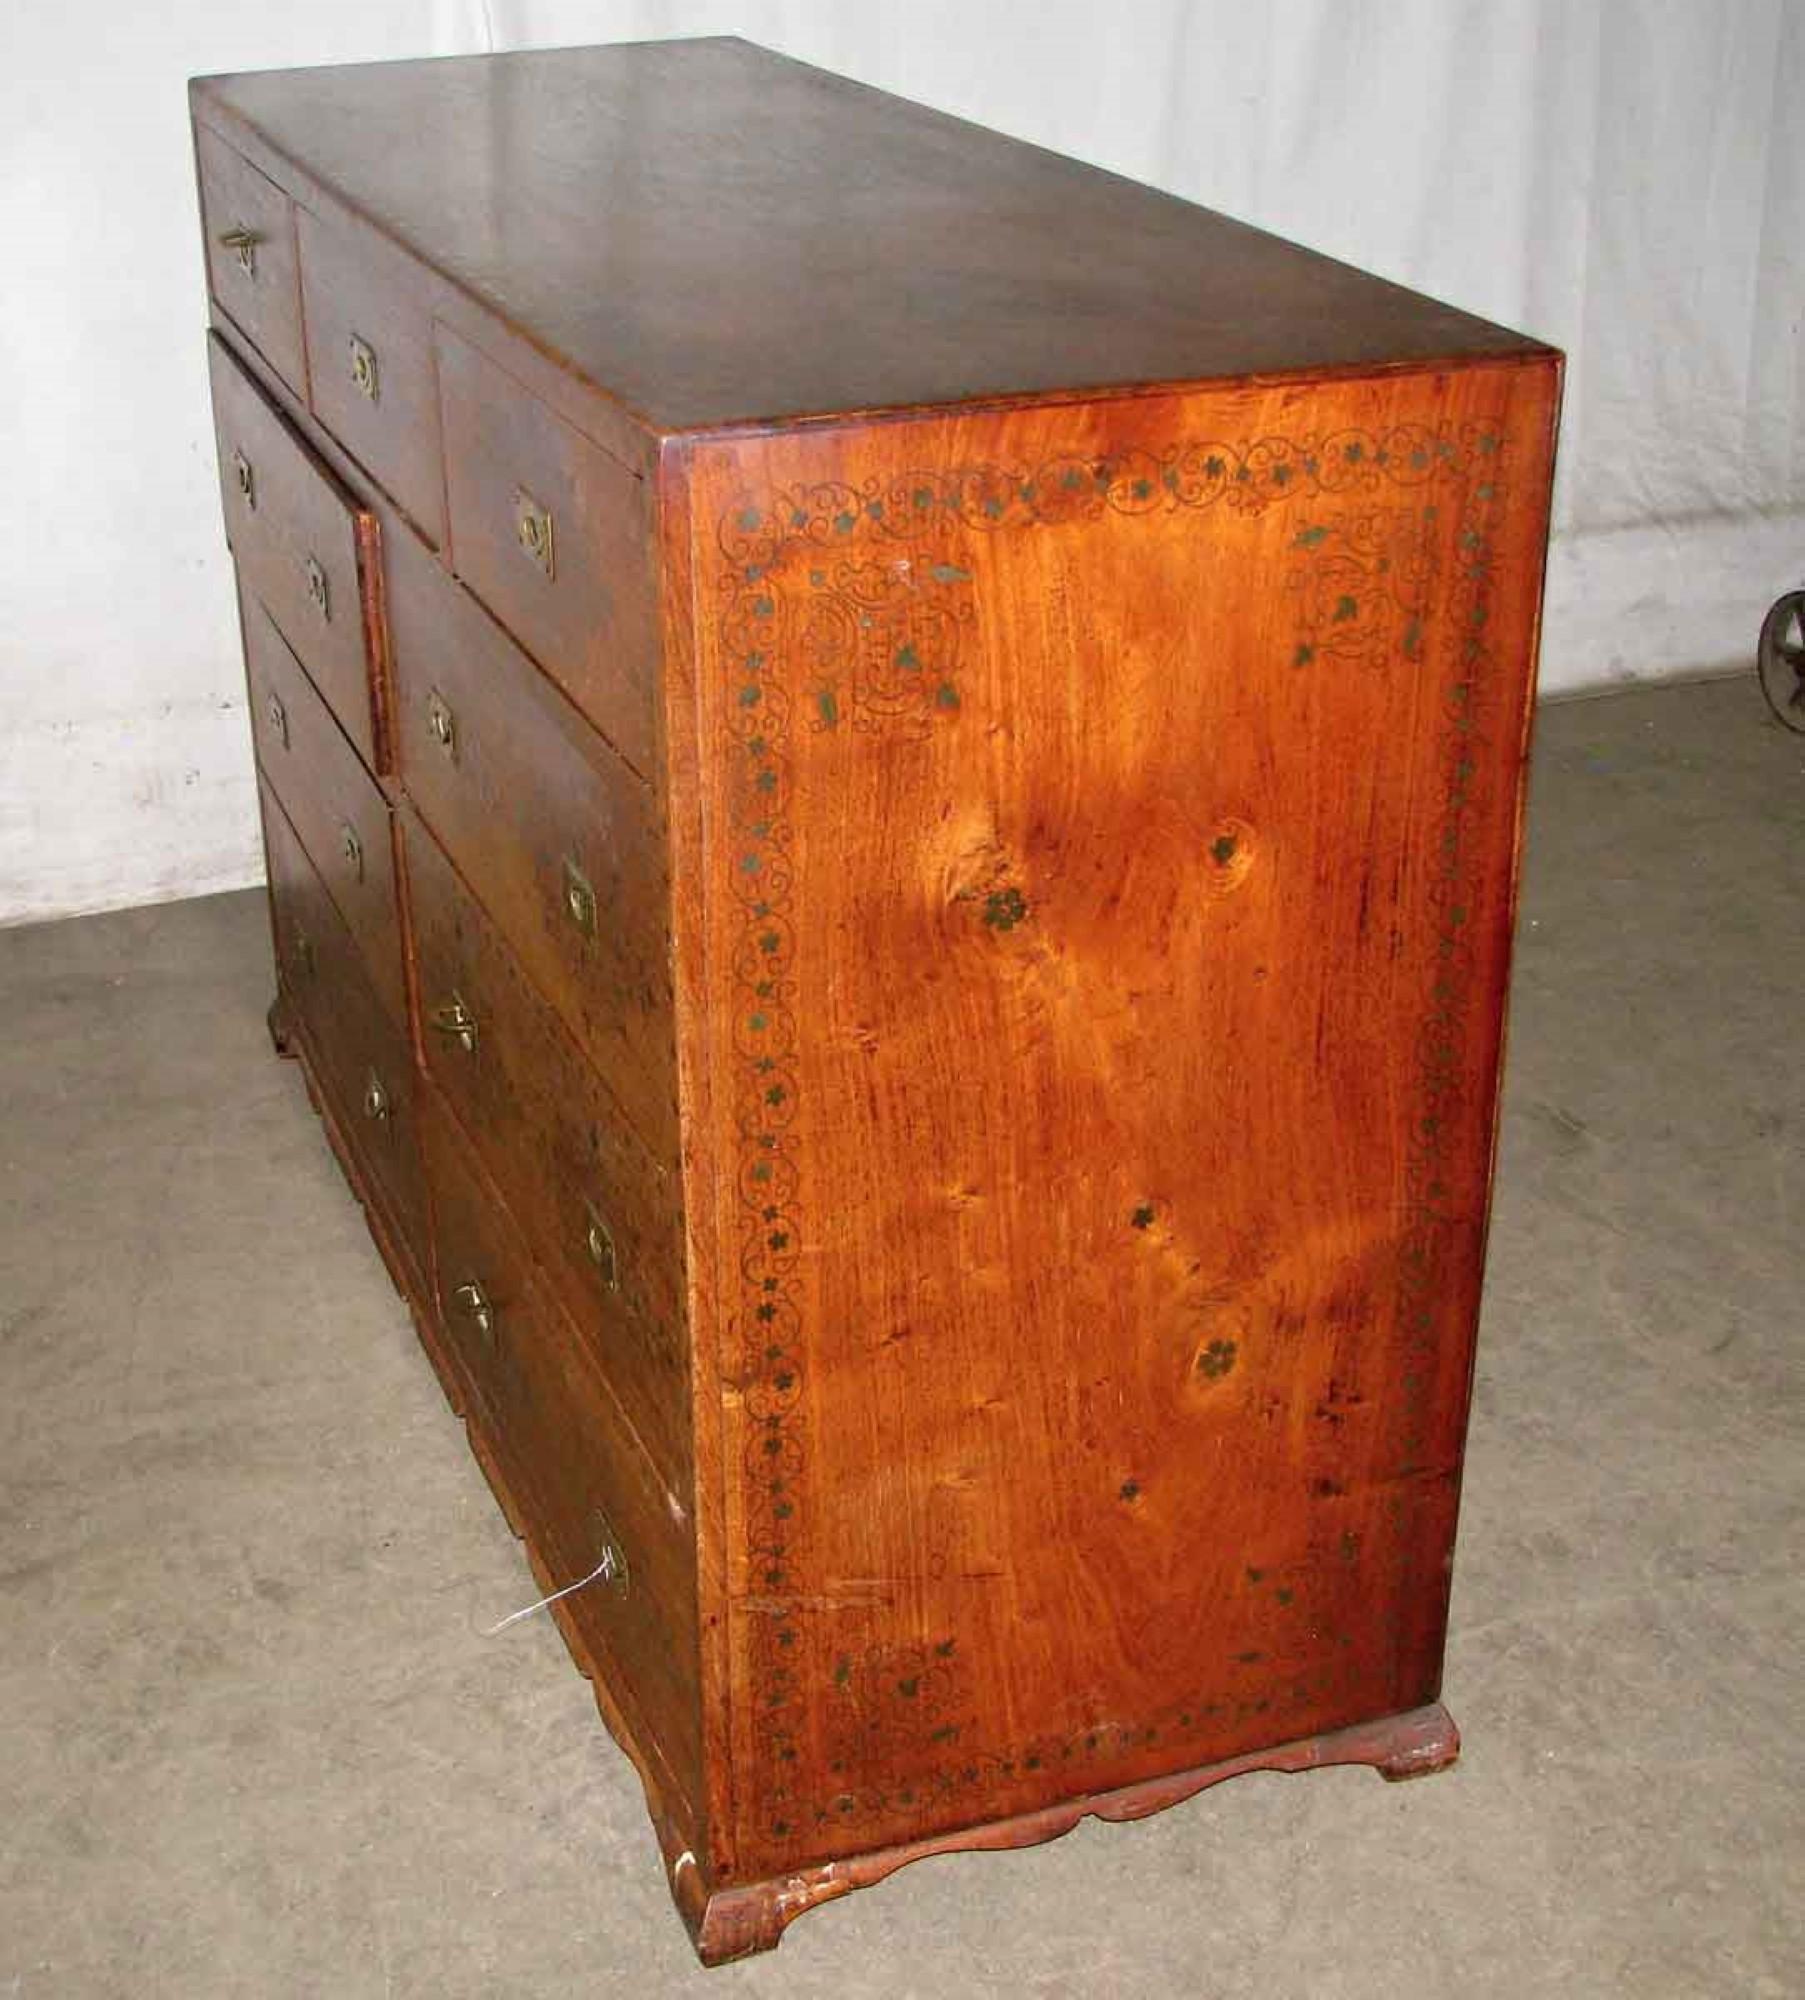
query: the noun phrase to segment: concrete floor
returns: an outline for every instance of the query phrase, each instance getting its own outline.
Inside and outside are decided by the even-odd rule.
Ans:
[[[1018,1854],[933,1861],[801,1921],[778,1955],[703,1976],[671,1911],[635,1782],[544,1619],[485,1640],[478,1630],[534,1593],[302,1098],[264,1039],[270,951],[259,897],[238,895],[0,935],[0,1996],[755,1994],[1418,1996],[1805,1994],[1805,1593],[1800,1574],[1805,1495],[1805,1061],[1805,742],[1766,723],[1752,682],[1647,690],[1549,709],[1541,724],[1501,1165],[1446,1690],[1468,1744],[1453,1775],[1399,1788],[1357,1771],[1242,1779],[1169,1814]]]

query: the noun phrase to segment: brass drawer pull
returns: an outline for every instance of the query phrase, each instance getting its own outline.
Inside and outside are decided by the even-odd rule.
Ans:
[[[272,690],[268,693],[266,701],[266,713],[271,727],[285,750],[290,747],[289,723],[285,707],[279,695]]]
[[[455,762],[457,757],[457,732],[454,714],[444,697],[435,689],[429,693],[427,706],[429,733],[436,744]]]
[[[244,226],[236,226],[219,234],[218,241],[221,247],[231,252],[244,275],[254,280],[256,273],[256,247],[264,239],[262,233]]]
[[[522,552],[550,579],[555,573],[554,536],[552,515],[522,489],[515,494],[517,536]]]
[[[373,348],[353,332],[349,337],[351,379],[358,391],[374,405],[379,399],[379,378],[377,357]]]
[[[375,1122],[384,1123],[392,1116],[392,1104],[388,1091],[376,1073],[372,1069],[367,1080],[363,1100],[363,1109],[366,1117]]]
[[[318,612],[323,621],[329,621],[331,616],[329,585],[326,572],[315,556],[307,555],[304,565],[308,597]]]
[[[458,1285],[453,1294],[453,1300],[467,1315],[485,1338],[493,1339],[496,1317],[495,1310],[482,1285],[474,1278]]]
[[[448,1001],[434,1008],[429,1017],[429,1023],[436,1032],[457,1041],[466,1053],[474,1052],[478,1041],[478,1025],[475,1017],[455,993]]]
[[[255,511],[256,507],[254,471],[251,464],[242,451],[235,449],[233,453],[233,465],[236,486],[248,510]]]
[[[598,1559],[591,1579],[602,1581],[624,1592],[630,1585],[630,1571],[625,1549],[606,1516],[599,1509],[595,1511],[594,1520],[598,1538]]]
[[[341,849],[346,862],[358,882],[363,882],[365,873],[364,850],[360,837],[352,825],[346,822],[340,829]]]
[[[594,938],[597,926],[597,905],[595,892],[589,880],[573,859],[567,856],[563,861],[563,900],[566,913],[579,931],[587,938]]]
[[[619,1290],[619,1266],[616,1246],[610,1230],[592,1205],[585,1203],[585,1249],[591,1261],[596,1267],[606,1289],[612,1292]]]

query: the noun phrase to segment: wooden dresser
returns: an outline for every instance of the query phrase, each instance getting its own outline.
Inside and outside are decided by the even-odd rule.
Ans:
[[[472,1446],[548,1592],[573,1654],[643,1779],[676,1901],[707,1962],[771,1946],[794,1915],[932,1851],[1013,1845],[1171,1804],[1238,1770],[1363,1761],[1396,1778],[1450,1763],[1458,1738],[1437,1701],[1488,1199],[1560,359],[1551,349],[1174,199],[729,40],[205,78],[193,86],[222,496],[238,582],[278,966],[273,1031],[306,1083]]]

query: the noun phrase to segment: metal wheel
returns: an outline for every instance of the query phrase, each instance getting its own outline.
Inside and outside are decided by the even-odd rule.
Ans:
[[[1763,621],[1758,644],[1757,668],[1763,694],[1775,717],[1788,728],[1805,734],[1805,591],[1792,591],[1777,599]]]

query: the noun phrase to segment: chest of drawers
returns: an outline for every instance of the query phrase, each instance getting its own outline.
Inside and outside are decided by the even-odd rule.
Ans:
[[[223,505],[238,581],[269,871],[280,1046],[293,1053],[446,1389],[545,1589],[604,1716],[640,1771],[678,1905],[706,1961],[771,1946],[794,1915],[928,1853],[1047,1839],[1087,1815],[1138,1817],[1241,1770],[1359,1761],[1401,1777],[1453,1760],[1440,1669],[1483,1249],[1559,365],[1552,350],[1198,209],[730,41],[206,78],[192,86]]]

